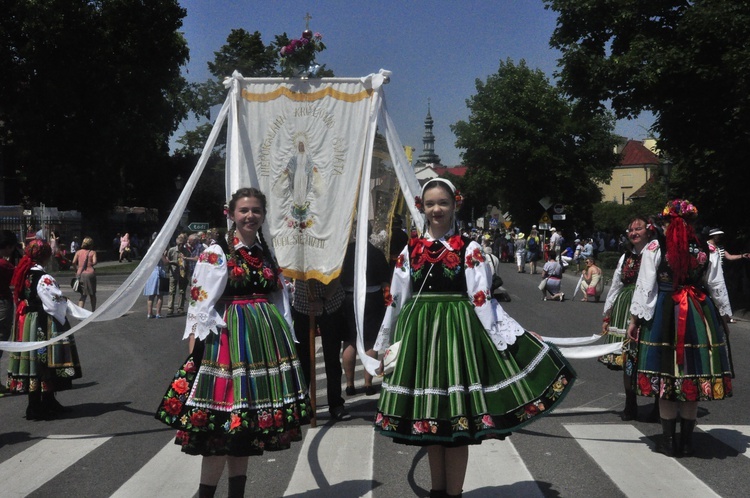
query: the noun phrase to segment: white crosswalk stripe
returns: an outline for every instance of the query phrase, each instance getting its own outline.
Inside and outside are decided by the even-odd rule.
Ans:
[[[719,495],[682,464],[690,462],[666,457],[653,451],[653,442],[635,427],[627,424],[564,424],[564,428],[580,448],[580,457],[587,455],[626,497],[676,496],[705,498]],[[342,496],[375,497],[375,445],[392,443],[376,435],[371,425],[338,423],[307,429],[302,443],[293,446],[292,451],[297,452],[294,471],[279,477],[289,479],[283,496],[302,496],[312,492]],[[0,464],[1,496],[6,497],[24,497],[57,478],[60,474],[90,453],[114,439],[108,436],[86,435],[51,435],[29,447]],[[498,490],[513,490],[514,495],[528,497],[544,497],[524,459],[536,456],[520,454],[511,438],[503,441],[489,441],[471,448],[464,490],[471,497],[497,496]],[[119,498],[148,496],[177,497],[192,496],[197,490],[201,459],[180,454],[179,447],[170,441],[125,482],[112,496]],[[697,428],[744,455],[750,433],[750,425],[706,425]],[[179,479],[164,479],[176,475],[183,476]]]
[[[293,478],[283,496],[289,496],[319,490],[324,492],[328,488],[332,488],[332,495],[345,496],[372,497],[374,430],[369,426],[350,426],[338,425],[333,427],[329,426],[318,427],[307,431],[298,460],[293,473]]]
[[[515,495],[527,498],[542,498],[543,494],[524,464],[522,459],[509,438],[503,441],[490,440],[470,449],[464,488],[465,493],[473,492],[470,496],[478,497],[481,491],[487,489],[487,496],[496,496],[490,489],[511,485]]]
[[[170,441],[132,477],[121,486],[111,497],[116,498],[139,498],[145,496],[144,490],[148,490],[148,495],[166,498],[180,498],[193,495],[198,487],[201,467],[201,459],[182,454],[179,446]],[[164,476],[183,476],[179,479],[165,479]]]
[[[565,428],[592,458],[628,497],[676,496],[702,498],[719,496],[676,460],[653,451],[653,443],[634,427],[629,425],[589,424],[563,424]]]
[[[83,435],[51,435],[11,458],[0,464],[0,483],[2,483],[1,494],[5,497],[24,497],[54,478],[83,457],[109,440],[109,436]]]

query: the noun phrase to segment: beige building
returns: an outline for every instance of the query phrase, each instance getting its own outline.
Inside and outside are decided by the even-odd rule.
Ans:
[[[614,202],[620,204],[626,204],[631,202],[630,196],[647,183],[660,166],[660,162],[656,153],[655,142],[652,138],[643,142],[635,140],[627,140],[623,146],[618,147],[621,157],[619,165],[614,168],[610,182],[598,185],[603,194],[602,202]]]

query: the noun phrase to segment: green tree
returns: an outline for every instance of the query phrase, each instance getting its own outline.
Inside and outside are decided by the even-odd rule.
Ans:
[[[720,224],[731,231],[749,235],[743,212],[736,207],[736,201],[744,196],[745,184],[736,180],[744,174],[745,151],[750,145],[750,28],[750,2],[730,0],[632,2],[627,0],[545,0],[546,6],[560,14],[550,44],[561,51],[560,74],[562,85],[568,93],[591,109],[598,109],[609,102],[618,118],[633,118],[646,109],[655,115],[653,130],[659,138],[659,147],[673,163],[670,193],[674,196],[687,197],[698,205],[703,221],[708,224]]]
[[[5,0],[0,18],[0,157],[8,183],[6,203],[44,203],[70,209],[74,208],[94,216],[105,213],[111,205],[141,203],[158,194],[153,186],[160,182],[159,170],[168,157],[168,139],[187,112],[182,96],[187,84],[179,73],[188,58],[187,44],[179,31],[185,12],[176,0],[102,0],[95,2],[87,0]]]
[[[462,158],[468,169],[463,185],[474,206],[482,212],[486,205],[501,201],[502,209],[509,211],[516,225],[527,227],[537,223],[542,212],[538,200],[547,197],[566,206],[566,228],[589,229],[592,225],[592,206],[601,200],[601,194],[595,182],[609,180],[617,159],[614,152],[613,120],[604,112],[590,113],[581,111],[553,86],[541,71],[528,68],[522,59],[518,65],[508,60],[501,63],[497,73],[489,76],[486,82],[476,81],[477,93],[466,101],[470,111],[469,121],[460,121],[451,127],[457,137],[456,146],[463,149]]]
[[[280,54],[281,48],[289,45],[291,41],[286,34],[276,35],[272,43],[265,45],[259,32],[250,33],[243,29],[233,29],[228,36],[225,44],[216,51],[214,61],[207,63],[209,71],[214,77],[204,82],[190,84],[187,99],[190,111],[199,119],[207,120],[211,118],[211,111],[224,102],[227,90],[223,86],[223,79],[237,71],[245,77],[261,77],[292,76],[292,67],[284,65]],[[192,218],[199,215],[202,220],[214,221],[217,214],[221,214],[216,201],[225,197],[224,187],[224,164],[226,140],[226,127],[218,137],[205,171],[188,205]],[[181,145],[176,151],[173,163],[175,167],[174,171],[184,176],[190,172],[186,165],[195,165],[211,132],[212,124],[204,121],[181,136],[176,142]],[[295,60],[302,65],[308,66],[326,46],[318,41],[313,50],[299,51]],[[317,75],[321,77],[334,75],[332,71],[322,66]]]

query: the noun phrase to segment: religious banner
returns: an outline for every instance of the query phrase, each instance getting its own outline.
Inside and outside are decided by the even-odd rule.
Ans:
[[[268,199],[268,216],[266,222],[279,264],[286,277],[304,279],[314,278],[326,283],[337,277],[342,263],[354,212],[370,128],[374,125],[372,103],[374,93],[370,79],[268,80],[249,79],[240,81],[237,109],[237,128],[242,136],[235,136],[234,141],[242,145],[240,155],[246,165],[254,170],[252,176]]]

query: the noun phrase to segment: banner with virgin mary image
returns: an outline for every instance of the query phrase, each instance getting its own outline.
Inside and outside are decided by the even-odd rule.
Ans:
[[[351,226],[365,159],[372,156],[371,136],[375,123],[373,78],[353,79],[328,78],[324,80],[252,79],[238,79],[236,117],[230,117],[227,160],[239,162],[239,167],[229,166],[228,171],[245,170],[249,177],[228,180],[228,193],[247,183],[258,185],[268,200],[265,238],[272,244],[284,275],[289,278],[314,279],[327,283],[339,275]]]

